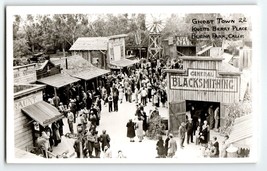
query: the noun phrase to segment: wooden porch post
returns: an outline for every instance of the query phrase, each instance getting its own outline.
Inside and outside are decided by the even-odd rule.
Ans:
[[[54,96],[57,96],[57,91],[55,86],[54,89]]]
[[[87,81],[85,79],[85,93],[87,90]]]

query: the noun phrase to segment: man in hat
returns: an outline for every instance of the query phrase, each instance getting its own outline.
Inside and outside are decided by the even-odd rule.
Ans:
[[[193,127],[192,118],[189,118],[186,126],[187,136],[187,144],[189,144],[189,138],[192,144],[193,142]]]
[[[110,147],[110,139],[111,141],[109,134],[106,133],[106,130],[103,130],[101,135],[100,136],[100,140],[102,147],[102,151],[104,151],[104,148],[105,146]]]
[[[73,99],[71,99],[69,104],[69,108],[70,110],[73,114],[74,118],[73,122],[76,123],[76,116],[77,110],[76,101]]]

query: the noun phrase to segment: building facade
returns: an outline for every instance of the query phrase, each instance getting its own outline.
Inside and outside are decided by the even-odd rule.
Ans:
[[[196,57],[185,56],[180,58],[183,60],[183,70],[171,69],[166,70],[167,74],[168,88],[169,112],[169,119],[170,131],[177,135],[180,124],[186,120],[187,114],[189,112],[194,121],[200,118],[204,120],[205,111],[212,105],[214,110],[216,107],[220,107],[220,125],[224,125],[226,114],[225,110],[227,105],[241,101],[240,83],[241,81],[240,76],[241,74],[238,69],[228,64],[223,62],[223,58],[201,57]],[[192,114],[192,106],[194,109],[194,114]]]

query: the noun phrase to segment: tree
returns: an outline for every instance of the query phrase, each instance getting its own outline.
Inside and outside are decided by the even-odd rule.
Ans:
[[[21,20],[21,16],[17,15],[14,16],[13,27],[13,54],[14,58],[21,58],[29,53],[29,48],[28,43],[26,39],[26,35],[24,31],[20,29]]]

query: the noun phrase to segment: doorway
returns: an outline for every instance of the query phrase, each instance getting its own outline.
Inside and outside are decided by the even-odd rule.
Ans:
[[[201,120],[202,125],[205,120],[206,120],[211,129],[216,128],[214,127],[219,128],[220,126],[220,103],[218,102],[200,101],[198,101],[186,100],[186,116],[187,120],[190,116],[192,119],[193,125],[197,125],[196,124],[198,121],[198,119],[202,119]],[[219,123],[215,123],[216,120],[214,119],[215,113],[216,112],[217,112],[219,120],[218,118],[217,122]]]

